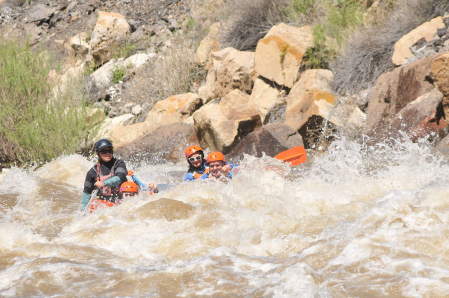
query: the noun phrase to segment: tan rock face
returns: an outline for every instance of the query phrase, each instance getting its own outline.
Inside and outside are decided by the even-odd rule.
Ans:
[[[405,35],[398,41],[394,44],[394,50],[392,58],[392,62],[396,65],[403,65],[409,59],[413,57],[413,54],[410,49],[417,42],[422,39],[426,40],[428,42],[432,40],[437,37],[437,33],[438,29],[445,28],[443,17],[437,17],[428,22],[426,22],[411,31]]]
[[[123,15],[118,13],[99,11],[96,24],[91,37],[90,46],[92,55],[98,64],[102,64],[110,59],[112,54],[111,50],[116,46],[117,46],[127,37],[130,32],[130,26]]]
[[[261,79],[256,79],[251,95],[250,99],[250,103],[255,106],[258,111],[263,123],[266,123],[267,117],[272,110],[274,108],[279,105],[284,103],[284,99],[280,95],[280,91],[263,80]]]
[[[205,65],[207,69],[210,68],[210,57],[211,53],[220,49],[219,35],[220,33],[221,27],[220,23],[213,23],[210,28],[208,35],[201,41],[199,46],[196,52],[196,62],[200,64]]]
[[[408,104],[427,92],[431,91],[435,87],[426,79],[431,77],[431,65],[434,57],[429,57],[398,68],[390,72],[382,74],[377,80],[374,86],[372,87],[368,97],[369,104],[368,104],[366,129],[368,134],[382,136],[388,131],[393,117],[403,108]]]
[[[66,43],[66,47],[73,55],[77,56],[81,56],[85,55],[89,52],[90,48],[90,46],[88,42],[89,35],[85,32],[81,32],[70,38]]]
[[[234,148],[230,154],[233,157],[243,158],[243,154],[255,155],[253,156],[261,157],[263,153],[272,157],[283,151],[296,146],[303,146],[303,141],[300,135],[284,124],[278,123],[271,123],[258,128],[249,134]]]
[[[144,122],[137,123],[130,125],[120,125],[111,130],[110,136],[117,148],[127,145],[148,134],[160,127],[176,123],[180,123],[188,116],[182,113],[182,112],[198,99],[198,95],[191,93],[175,95],[164,100],[157,102],[154,106],[148,113]]]
[[[431,66],[431,75],[434,80],[434,83],[443,94],[443,105],[445,114],[447,119],[449,120],[449,53],[444,53],[432,61]]]
[[[254,64],[254,53],[241,51],[231,48],[227,48],[211,54],[212,62],[212,66],[208,73],[206,80],[206,84],[201,88],[200,95],[203,100],[207,101],[214,98],[220,98],[224,96],[234,89],[239,89],[249,93],[252,89],[255,75]]]
[[[204,106],[193,114],[194,126],[202,146],[208,147],[212,150],[217,150],[225,153],[229,152],[241,136],[246,135],[257,127],[261,125],[260,118],[256,109],[249,105],[249,96],[238,90],[233,90],[218,103],[210,103]]]
[[[192,125],[181,123],[173,123],[175,124],[166,125],[159,127],[130,143],[117,149],[116,152],[123,158],[127,160],[132,160],[152,162],[163,161],[169,160],[175,162],[185,159],[184,158],[183,150],[189,145],[198,144],[195,131]]]
[[[305,71],[301,76],[301,77],[291,90],[289,95],[287,98],[287,103],[285,124],[289,126],[294,130],[297,130],[304,125],[311,116],[319,116],[328,119],[330,111],[334,106],[336,102],[336,98],[331,89],[331,83],[333,80],[333,75],[331,71],[319,69]]]
[[[298,28],[281,23],[271,29],[265,37],[258,42],[255,56],[256,72],[266,78],[284,86],[291,88],[297,79],[298,72],[304,55],[307,50],[313,46],[313,34],[311,26],[306,26]]]
[[[401,131],[407,133],[412,139],[422,137],[431,132],[438,132],[448,124],[442,120],[437,123],[434,121],[430,122],[430,120],[434,118],[436,109],[443,97],[442,93],[435,88],[419,97],[405,106],[394,118],[392,122],[392,132],[397,134]]]

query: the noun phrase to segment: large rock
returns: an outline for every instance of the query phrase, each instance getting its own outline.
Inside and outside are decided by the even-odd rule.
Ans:
[[[69,39],[66,43],[66,48],[75,56],[81,56],[85,55],[89,52],[90,48],[90,46],[88,42],[89,36],[86,32],[80,32]]]
[[[294,130],[298,130],[300,128],[313,116],[319,116],[323,118],[328,119],[333,108],[336,102],[336,98],[332,91],[331,84],[333,80],[333,76],[332,71],[320,69],[306,70],[297,83],[292,88],[287,98],[287,105],[285,118],[285,123]]]
[[[181,123],[176,123],[168,125],[162,126],[139,138],[127,145],[119,148],[115,151],[123,158],[127,160],[149,162],[154,163],[168,160],[174,162],[184,159],[183,151],[186,146],[192,145],[198,143],[194,129],[192,125]]]
[[[271,112],[277,107],[285,103],[285,99],[280,95],[280,91],[274,86],[269,84],[265,80],[258,78],[255,82],[251,95],[250,100],[251,104],[255,106],[258,111],[264,125],[267,121]]]
[[[31,12],[28,15],[26,19],[29,22],[35,22],[39,24],[39,23],[48,22],[49,20],[57,10],[56,8],[44,5],[45,4],[37,4],[28,10]]]
[[[131,114],[125,114],[120,116],[112,118],[106,118],[102,123],[96,135],[92,138],[90,139],[95,140],[101,138],[107,138],[111,137],[112,132],[119,127],[123,126],[129,123],[133,120],[134,116]]]
[[[211,53],[219,50],[220,46],[219,37],[220,37],[221,27],[220,23],[215,23],[210,26],[208,34],[200,43],[197,49],[195,58],[197,63],[204,65],[208,68],[210,67],[209,63],[210,61],[210,57]]]
[[[438,30],[446,28],[443,17],[438,17],[424,23],[418,27],[409,32],[396,42],[394,46],[394,50],[392,58],[392,62],[396,65],[402,65],[406,63],[408,59],[412,58],[414,56],[410,48],[417,43],[423,41],[429,42],[438,37]]]
[[[191,93],[186,94],[183,94],[172,96],[164,100],[157,102],[148,113],[144,122],[141,122],[130,125],[125,125],[117,126],[110,132],[110,136],[117,148],[128,145],[132,143],[162,126],[170,125],[176,123],[182,123],[189,115],[184,112],[189,109],[190,106],[195,105],[198,101],[198,95]]]
[[[303,146],[303,141],[300,135],[289,127],[280,123],[274,123],[263,126],[257,129],[246,136],[242,140],[232,151],[229,155],[231,157],[235,157],[242,158],[243,154],[253,155],[259,157],[265,154],[272,157],[281,152],[296,146]]]
[[[239,89],[245,92],[250,93],[252,89],[255,76],[254,63],[254,53],[241,51],[231,48],[226,48],[217,52],[211,53],[212,65],[208,73],[206,80],[206,84],[200,88],[199,93],[200,97],[204,100],[207,101],[214,98],[220,98],[224,96],[234,89]]]
[[[431,75],[434,83],[443,94],[443,102],[444,112],[448,121],[449,119],[449,52],[441,55],[437,57],[432,61],[431,68]]]
[[[393,71],[382,74],[377,80],[374,86],[372,87],[368,96],[368,102],[366,131],[369,135],[382,137],[389,131],[391,122],[394,116],[409,103],[413,101],[422,95],[431,91],[434,87],[432,83],[431,70],[432,62],[436,57],[428,57],[395,69]]]
[[[206,105],[201,108],[193,114],[194,126],[201,144],[202,145],[211,149],[221,151],[224,153],[228,153],[241,137],[245,136],[257,127],[261,125],[260,117],[257,110],[249,104],[249,96],[238,90],[234,90],[222,99],[219,103],[213,102]]]
[[[299,70],[303,57],[307,50],[313,46],[313,36],[312,27],[306,26],[298,28],[281,23],[273,27],[264,38],[259,41],[257,45],[255,57],[255,66],[256,72],[266,78],[284,86],[291,88],[297,79]]]
[[[151,59],[155,54],[138,53],[125,59],[122,58],[118,59],[112,59],[103,65],[90,75],[87,80],[86,86],[89,94],[89,98],[95,101],[106,97],[108,88],[113,85],[113,75],[115,70],[120,69],[124,69],[126,74],[131,73],[143,65]]]
[[[97,63],[98,64],[102,64],[111,59],[113,49],[121,44],[129,35],[131,28],[124,16],[118,13],[111,12],[99,11],[98,13],[96,25],[92,33],[90,44],[91,49],[91,53]]]
[[[398,136],[402,131],[414,139],[422,137],[432,132],[438,133],[448,124],[443,120],[441,120],[437,123],[434,119],[436,108],[442,102],[443,94],[435,88],[419,97],[405,106],[393,119],[391,132]]]

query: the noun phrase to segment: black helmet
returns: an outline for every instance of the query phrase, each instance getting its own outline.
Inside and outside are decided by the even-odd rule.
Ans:
[[[103,150],[108,149],[113,149],[113,146],[111,141],[107,139],[100,139],[95,143],[94,148],[97,153]]]

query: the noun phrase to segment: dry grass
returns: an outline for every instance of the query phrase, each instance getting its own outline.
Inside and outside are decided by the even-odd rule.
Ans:
[[[355,93],[371,86],[379,75],[393,68],[391,58],[395,42],[408,32],[426,21],[440,15],[444,15],[444,12],[449,12],[449,1],[431,0],[401,0],[396,6],[395,10],[391,13],[391,17],[382,24],[372,26],[361,30],[353,35],[342,54],[336,59],[331,68],[335,74],[335,89],[341,94],[346,94]]]
[[[280,0],[256,0],[246,1],[230,0],[225,8],[229,15],[229,19],[226,21],[227,25],[222,37],[222,41],[225,47],[228,46],[233,47],[239,50],[252,50],[256,48],[257,43],[273,25],[282,22],[287,21],[286,9],[288,8],[288,1]]]

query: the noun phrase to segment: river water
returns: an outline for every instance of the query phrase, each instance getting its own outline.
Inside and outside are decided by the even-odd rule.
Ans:
[[[84,176],[93,163],[79,155],[64,156],[34,171],[14,168],[0,175],[0,296],[31,296],[174,297],[441,297],[449,295],[449,163],[425,144],[401,143],[368,147],[343,139],[334,143],[327,153],[315,156],[308,164],[292,169],[280,166],[278,162],[270,158],[245,158],[238,173],[231,183],[205,182],[180,183],[168,190],[153,196],[143,194],[116,207],[104,209],[85,217],[79,210],[81,192]],[[186,164],[167,164],[145,165],[133,168],[139,177],[148,182],[165,183],[178,183]],[[275,165],[278,171],[266,170],[269,165]]]

